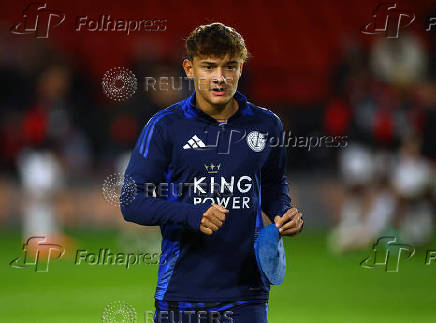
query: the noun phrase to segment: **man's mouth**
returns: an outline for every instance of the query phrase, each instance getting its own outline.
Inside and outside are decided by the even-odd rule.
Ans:
[[[222,87],[214,87],[216,88],[212,88],[212,90],[211,90],[214,95],[221,96],[225,94],[226,90],[226,88]]]

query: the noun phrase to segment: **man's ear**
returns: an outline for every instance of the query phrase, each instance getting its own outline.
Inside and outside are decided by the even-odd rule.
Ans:
[[[193,78],[193,63],[188,59],[184,59],[182,65],[185,71],[187,77],[191,79]]]

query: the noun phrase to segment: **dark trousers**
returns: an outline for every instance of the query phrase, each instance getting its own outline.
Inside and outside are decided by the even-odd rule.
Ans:
[[[237,305],[226,310],[217,311],[195,310],[178,311],[172,310],[165,311],[156,309],[154,316],[154,322],[157,323],[267,323],[268,305],[266,302],[259,304],[245,304]]]

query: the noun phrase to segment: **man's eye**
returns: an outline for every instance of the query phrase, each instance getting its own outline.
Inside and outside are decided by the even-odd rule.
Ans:
[[[235,68],[235,66],[228,66],[229,71],[230,70],[234,70]]]
[[[207,70],[212,70],[212,66],[204,66],[203,68]]]

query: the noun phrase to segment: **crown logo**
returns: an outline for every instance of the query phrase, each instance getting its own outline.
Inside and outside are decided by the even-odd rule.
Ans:
[[[214,174],[218,173],[219,169],[220,171],[221,164],[218,164],[216,165],[212,163],[210,165],[206,165],[206,163],[204,166],[209,174]]]

